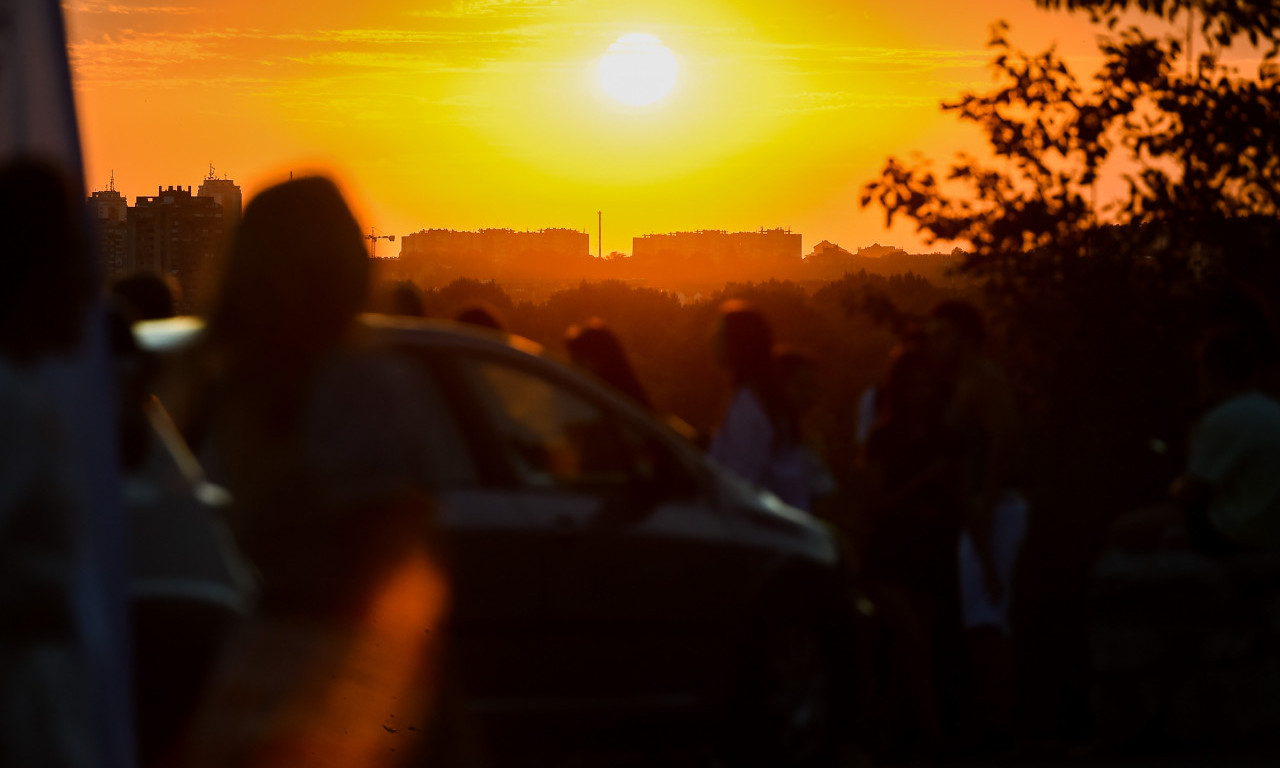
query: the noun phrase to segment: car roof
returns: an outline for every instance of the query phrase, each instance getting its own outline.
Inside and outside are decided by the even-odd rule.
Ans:
[[[549,354],[542,345],[519,335],[450,320],[376,314],[359,315],[358,322],[371,333],[374,341],[394,346],[424,348],[455,352],[476,352],[492,357],[505,358],[518,364],[531,365],[551,377],[594,392],[596,396],[613,402],[615,408],[628,411],[675,439],[682,449],[692,449],[685,438],[672,431],[670,427],[638,404],[609,387]],[[141,321],[134,324],[133,333],[138,346],[145,351],[165,355],[176,353],[194,344],[206,326],[203,317],[180,316],[166,319]]]
[[[536,357],[546,357],[545,348],[533,341],[517,335],[448,320],[374,314],[362,314],[358,319],[361,325],[373,331],[379,339],[387,341],[411,341],[415,344],[441,347],[482,349],[491,351],[497,348],[513,349]],[[179,351],[194,343],[206,326],[205,318],[194,316],[178,316],[162,319],[141,321],[133,324],[133,335],[139,347],[145,351],[163,354]]]
[[[514,334],[450,320],[378,314],[364,314],[359,317],[360,324],[373,331],[380,340],[392,342],[402,341],[425,346],[492,351],[499,349],[515,350],[539,358],[547,357],[547,352],[543,346],[527,338]]]

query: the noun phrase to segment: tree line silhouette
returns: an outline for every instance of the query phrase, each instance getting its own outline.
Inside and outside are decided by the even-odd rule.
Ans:
[[[1218,325],[1250,326],[1271,339],[1274,328],[1250,306],[1274,307],[1280,286],[1280,9],[1275,3],[1208,0],[1036,0],[1043,9],[1086,13],[1098,27],[1099,69],[1089,82],[1078,77],[1054,48],[1031,54],[1012,45],[1008,24],[993,24],[990,45],[996,85],[989,93],[966,93],[942,106],[986,135],[988,157],[960,154],[942,171],[929,163],[888,159],[879,177],[863,187],[862,205],[882,208],[888,223],[904,217],[928,240],[969,244],[962,271],[984,286],[984,304],[998,333],[1002,357],[1026,408],[1029,438],[1028,484],[1035,511],[1023,572],[1022,620],[1032,641],[1025,685],[1069,694],[1042,698],[1032,720],[1062,723],[1068,707],[1075,727],[1084,727],[1087,577],[1107,525],[1128,508],[1164,497],[1185,456],[1187,429],[1204,404],[1197,400],[1193,347],[1206,329]],[[1225,61],[1225,53],[1248,53],[1249,69]]]

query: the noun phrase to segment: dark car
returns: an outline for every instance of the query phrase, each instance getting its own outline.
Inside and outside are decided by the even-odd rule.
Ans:
[[[376,341],[420,363],[424,375],[421,398],[433,411],[436,428],[430,436],[439,527],[447,546],[452,597],[448,652],[460,679],[462,709],[488,743],[517,744],[521,737],[574,740],[593,733],[635,739],[670,733],[700,734],[736,762],[781,765],[819,764],[831,757],[846,716],[854,611],[839,546],[823,524],[721,469],[689,442],[616,392],[546,356],[533,341],[449,323],[369,316],[362,320]],[[141,324],[135,331],[145,348],[164,349],[185,345],[199,332],[198,323],[181,319]]]

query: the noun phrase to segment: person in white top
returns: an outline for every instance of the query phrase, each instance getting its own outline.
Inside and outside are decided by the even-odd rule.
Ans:
[[[1013,389],[1001,368],[984,354],[985,326],[980,310],[967,302],[949,299],[934,307],[930,316],[929,351],[952,385],[952,391],[943,422],[959,439],[960,454],[961,526],[958,550],[960,615],[967,640],[972,671],[970,708],[973,714],[968,736],[975,743],[1000,744],[1010,738],[1014,711],[1014,667],[1015,653],[1011,614],[1015,570],[1027,531],[1029,511],[1026,500],[1016,488],[1021,450],[1020,423]]]
[[[729,371],[733,392],[728,410],[710,445],[710,457],[748,481],[770,491],[788,504],[807,511],[811,506],[811,488],[809,468],[801,453],[792,449],[798,444],[796,422],[781,391],[774,368],[772,330],[762,314],[741,300],[732,300],[723,304],[714,343],[717,360]]]
[[[1257,345],[1243,333],[1220,332],[1209,337],[1200,351],[1202,387],[1212,405],[1193,430],[1186,472],[1173,488],[1173,500],[1182,512],[1193,545],[1209,554],[1230,554],[1247,551],[1280,552],[1280,459],[1280,402],[1262,390],[1259,383],[1263,369]]]

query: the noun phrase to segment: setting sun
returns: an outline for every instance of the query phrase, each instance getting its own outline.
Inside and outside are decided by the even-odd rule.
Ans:
[[[288,175],[320,170],[341,179],[363,223],[398,236],[396,245],[379,243],[378,255],[398,253],[401,236],[425,228],[562,227],[597,230],[597,211],[604,210],[603,252],[629,253],[637,235],[712,227],[743,231],[780,223],[804,234],[807,249],[824,239],[848,248],[878,242],[922,249],[912,227],[897,224],[886,234],[883,214],[858,208],[858,189],[892,156],[919,150],[941,157],[970,145],[974,136],[937,105],[959,91],[987,86],[987,24],[997,15],[1008,18],[1028,46],[1060,36],[1078,47],[1091,40],[1087,19],[1048,15],[1024,0],[1002,0],[986,14],[946,0],[908,0],[899,4],[828,1],[783,5],[757,0],[599,0],[587,4],[517,0],[382,0],[312,3],[303,15],[291,4],[241,0],[204,0],[176,5],[158,0],[66,0],[68,26],[89,188],[113,186],[131,201],[162,186],[197,183],[212,163],[243,188],[245,199]]]
[[[676,83],[677,63],[674,54],[654,36],[646,34],[629,34],[621,37],[611,45],[599,64],[599,75],[601,83],[608,94],[619,101],[636,106],[651,104],[668,94]]]

